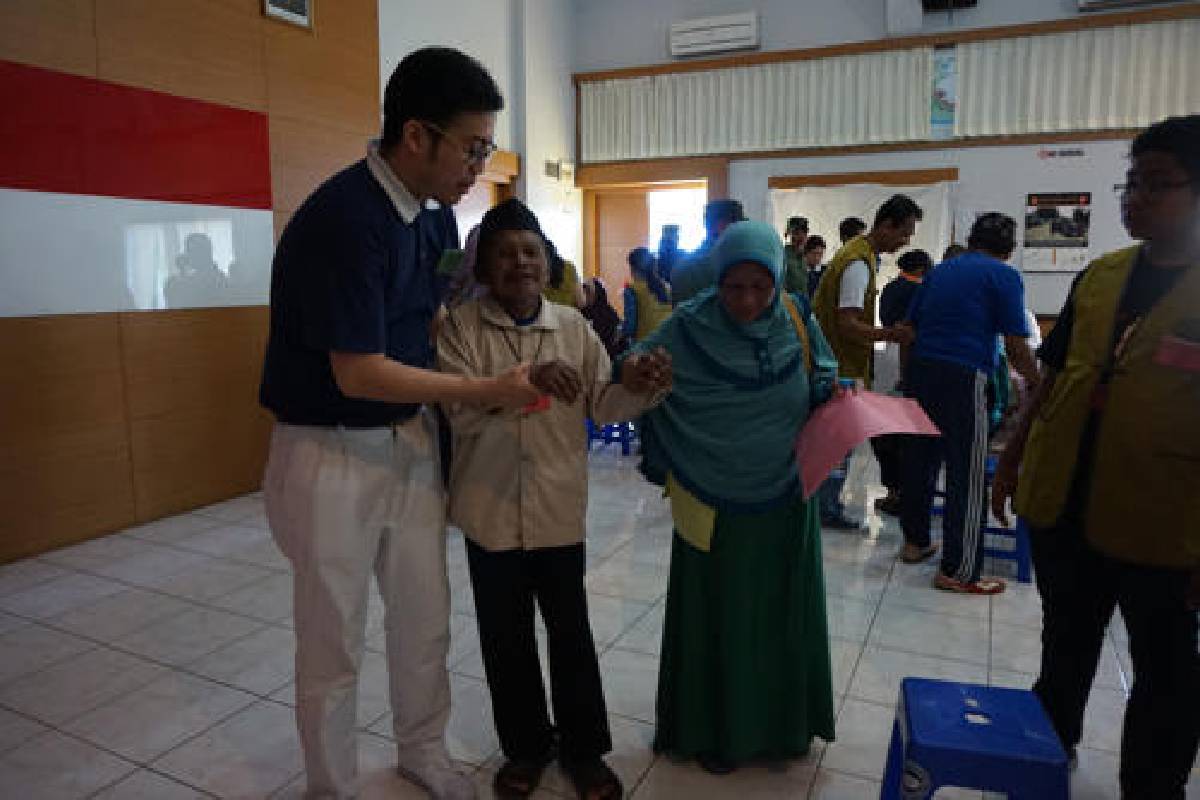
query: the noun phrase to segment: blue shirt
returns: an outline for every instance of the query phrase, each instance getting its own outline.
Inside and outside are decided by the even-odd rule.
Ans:
[[[675,266],[672,272],[671,295],[671,303],[676,306],[690,299],[704,290],[716,284],[717,277],[710,255],[716,240],[707,238],[699,248]]]
[[[925,277],[912,302],[907,315],[918,331],[913,354],[919,358],[953,362],[980,371],[989,372],[996,367],[998,335],[1028,336],[1021,276],[1014,268],[992,257],[975,251],[941,263]]]
[[[420,407],[345,397],[336,385],[330,362],[330,352],[381,354],[410,366],[429,368],[435,363],[430,328],[438,303],[436,266],[444,250],[458,247],[457,226],[450,208],[422,209],[410,223],[406,223],[364,159],[335,175],[310,196],[287,224],[277,247],[272,268],[270,329],[260,389],[260,401],[281,422],[305,425],[363,427],[382,426],[406,420]]]

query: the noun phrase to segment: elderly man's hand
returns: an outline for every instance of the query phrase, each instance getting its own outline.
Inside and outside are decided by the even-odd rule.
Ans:
[[[568,404],[574,403],[583,390],[583,382],[578,369],[565,362],[558,360],[536,364],[530,369],[530,382],[541,392]]]
[[[671,357],[665,349],[661,347],[650,353],[633,355],[626,359],[621,368],[622,384],[631,393],[647,395],[669,390],[672,386],[673,378]]]

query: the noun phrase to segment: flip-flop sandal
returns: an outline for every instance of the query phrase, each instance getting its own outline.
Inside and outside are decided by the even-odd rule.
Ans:
[[[560,764],[571,780],[580,800],[620,800],[623,796],[623,787],[619,778],[603,759],[598,758],[572,762],[560,760]]]
[[[1006,584],[1003,580],[996,578],[982,578],[974,582],[963,582],[940,573],[934,579],[933,584],[934,588],[941,590],[964,594],[985,595],[993,595],[1001,593],[1006,589]]]
[[[916,564],[924,562],[937,553],[939,548],[937,544],[932,544],[919,551],[916,555],[912,556],[905,555],[903,549],[900,558],[903,563],[910,564]]]
[[[493,783],[493,787],[498,800],[518,800],[529,797],[538,787],[545,769],[555,757],[550,753],[545,759],[533,760],[511,760],[505,763],[496,774]]]

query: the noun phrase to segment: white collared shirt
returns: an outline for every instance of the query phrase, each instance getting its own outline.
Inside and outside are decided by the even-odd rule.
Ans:
[[[373,176],[379,183],[395,207],[398,214],[406,224],[412,224],[422,209],[422,204],[409,190],[394,172],[380,151],[380,140],[376,139],[369,142],[366,159],[368,168]]]

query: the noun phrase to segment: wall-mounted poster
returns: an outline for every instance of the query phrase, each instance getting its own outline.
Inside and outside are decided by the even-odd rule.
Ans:
[[[933,82],[931,96],[930,138],[934,140],[948,140],[954,137],[956,107],[957,103],[956,74],[956,49],[952,46],[934,49],[933,58]]]
[[[1091,192],[1073,193],[1029,194],[1027,200],[1022,268],[1028,272],[1079,271],[1086,266],[1089,256],[1089,236],[1091,205]]]

